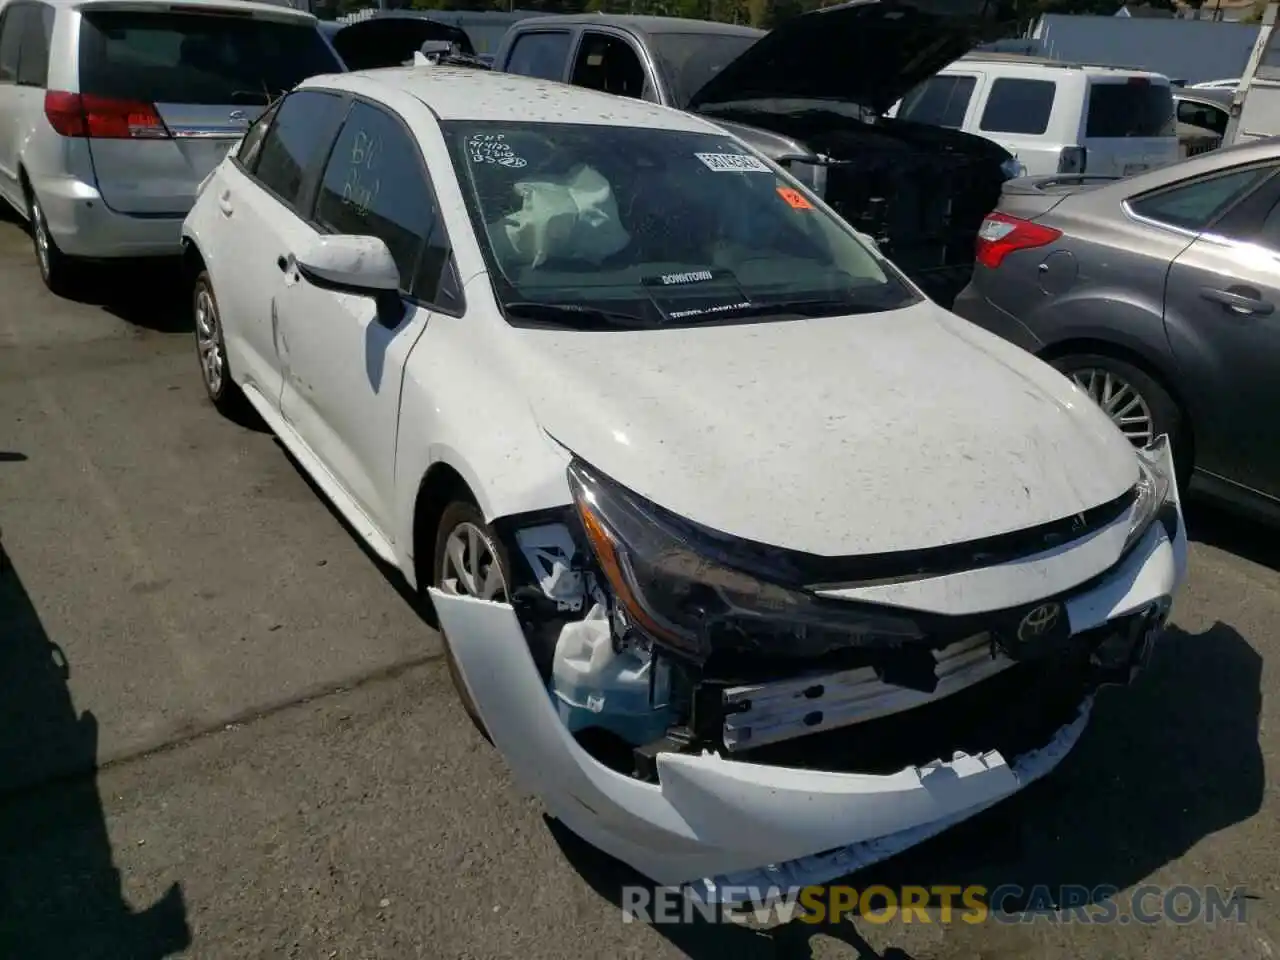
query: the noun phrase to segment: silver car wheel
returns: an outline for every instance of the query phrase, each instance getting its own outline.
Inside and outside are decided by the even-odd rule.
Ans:
[[[470,596],[489,601],[507,602],[507,587],[495,545],[481,528],[471,522],[463,522],[452,529],[447,537],[439,583],[443,592],[458,595]]]
[[[49,277],[51,272],[51,241],[43,212],[38,203],[33,198],[30,209],[33,235],[40,271],[45,278]]]
[[[1144,447],[1154,439],[1154,419],[1146,401],[1137,389],[1110,371],[1094,368],[1087,368],[1071,371],[1071,379],[1101,407],[1123,433],[1135,446]]]
[[[217,309],[210,292],[206,287],[201,287],[196,297],[195,310],[195,321],[197,345],[203,377],[210,396],[217,397],[222,391],[225,362],[219,328]]]

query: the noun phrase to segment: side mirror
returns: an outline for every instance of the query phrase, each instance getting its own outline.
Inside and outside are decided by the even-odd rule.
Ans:
[[[320,288],[374,297],[377,303],[380,322],[393,327],[398,325],[403,315],[403,305],[399,294],[400,274],[390,251],[383,239],[372,236],[335,235],[320,237],[294,257],[301,278]]]
[[[360,294],[375,294],[398,290],[400,286],[399,272],[389,249],[382,239],[370,236],[335,235],[319,238],[295,257],[299,272],[308,281],[318,286]]]

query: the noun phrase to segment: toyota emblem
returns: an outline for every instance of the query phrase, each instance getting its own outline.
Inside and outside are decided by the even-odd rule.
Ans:
[[[1042,638],[1051,633],[1053,629],[1058,623],[1062,613],[1061,603],[1051,602],[1040,605],[1033,609],[1023,617],[1017,629],[1017,638],[1020,643],[1028,643]]]

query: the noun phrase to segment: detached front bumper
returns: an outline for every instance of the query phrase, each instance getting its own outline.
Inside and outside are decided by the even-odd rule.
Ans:
[[[532,657],[513,607],[430,590],[431,598],[465,682],[493,740],[521,785],[542,797],[549,811],[576,834],[663,885],[690,884],[704,900],[741,899],[742,888],[820,884],[904,850],[995,804],[1053,769],[1078,741],[1089,718],[1092,697],[1084,695],[1070,718],[1038,745],[1006,759],[998,750],[961,753],[884,774],[839,772],[762,763],[712,754],[659,753],[656,758],[657,783],[645,782],[607,768],[581,747],[560,719]],[[1185,573],[1187,542],[1175,491],[1176,524],[1155,523],[1123,562],[1065,604],[1073,635],[1150,616],[1134,634],[1133,667],[1143,660]],[[1128,680],[1127,667],[1116,680]]]

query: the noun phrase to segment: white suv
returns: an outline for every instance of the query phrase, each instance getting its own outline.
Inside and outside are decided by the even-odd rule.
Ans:
[[[1025,176],[1061,173],[1125,176],[1176,161],[1179,157],[1170,80],[1159,74],[1100,66],[1079,65],[1019,55],[973,53],[955,62],[915,88],[889,112],[901,119],[962,130],[994,141],[1015,155]]]
[[[180,254],[180,230],[200,183],[271,100],[309,76],[343,69],[310,15],[281,6],[237,0],[188,0],[180,5],[99,0],[0,0],[0,196],[29,220],[42,277],[54,292],[64,289],[77,260]]]

